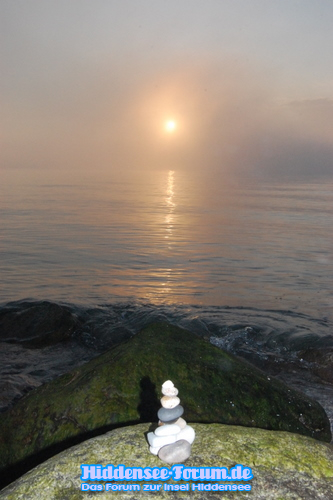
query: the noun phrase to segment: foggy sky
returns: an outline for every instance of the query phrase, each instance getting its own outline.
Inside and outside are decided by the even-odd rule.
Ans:
[[[333,69],[332,58],[333,36],[333,3],[323,0],[233,0],[132,0],[1,0],[1,167],[8,169],[28,168],[102,172],[111,169],[140,168],[172,168],[206,170],[226,176],[301,179],[333,174]],[[167,118],[174,118],[179,126],[174,134],[166,134],[162,126]]]

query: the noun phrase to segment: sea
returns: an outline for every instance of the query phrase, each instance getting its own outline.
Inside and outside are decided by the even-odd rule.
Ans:
[[[20,314],[20,309],[46,300],[68,309],[81,320],[82,327],[69,341],[42,348],[28,348],[18,338],[0,342],[0,410],[3,411],[32,389],[100,354],[129,333],[134,334],[152,321],[165,320],[208,338],[214,345],[234,353],[320,402],[333,423],[333,386],[313,373],[310,365],[299,353],[310,348],[332,349],[333,343],[333,181],[329,179],[313,181],[225,179],[222,174],[175,169],[116,169],[100,172],[59,171],[47,169],[18,168],[1,172],[0,199],[0,312],[13,306]]]

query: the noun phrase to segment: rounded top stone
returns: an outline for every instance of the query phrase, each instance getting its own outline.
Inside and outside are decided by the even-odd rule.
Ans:
[[[166,380],[162,385],[162,394],[166,396],[177,396],[178,392],[178,389],[176,388],[171,380]]]
[[[174,385],[172,381],[170,380],[165,381],[162,385],[162,389],[166,389],[174,387]]]

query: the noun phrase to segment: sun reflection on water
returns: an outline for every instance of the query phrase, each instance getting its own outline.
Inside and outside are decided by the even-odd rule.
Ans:
[[[174,171],[170,170],[168,173],[167,184],[166,197],[165,202],[166,200],[167,212],[165,217],[166,231],[165,238],[168,239],[172,236],[173,227],[174,219],[174,212],[176,205],[174,201]]]

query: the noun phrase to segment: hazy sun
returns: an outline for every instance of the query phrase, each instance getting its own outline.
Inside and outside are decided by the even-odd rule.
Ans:
[[[167,120],[165,123],[165,130],[170,133],[175,131],[177,127],[177,123],[173,120]]]

